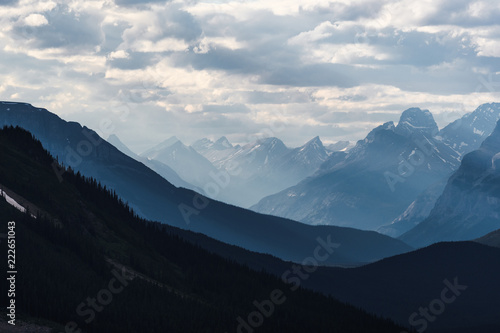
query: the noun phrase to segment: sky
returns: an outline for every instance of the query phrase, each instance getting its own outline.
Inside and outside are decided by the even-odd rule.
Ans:
[[[104,137],[115,134],[134,151],[140,152],[174,135],[187,144],[204,137],[216,139],[224,134],[232,142],[244,144],[266,136],[280,137],[289,147],[299,146],[318,135],[325,143],[363,139],[371,129],[387,121],[397,121],[402,111],[410,107],[430,109],[440,128],[486,102],[500,102],[500,1],[447,0],[327,1],[323,0],[159,1],[125,0],[69,1],[0,0],[0,100],[21,101],[48,109],[66,120],[77,121],[95,130]]]

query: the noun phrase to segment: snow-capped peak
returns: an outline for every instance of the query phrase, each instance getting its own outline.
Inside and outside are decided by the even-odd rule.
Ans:
[[[438,132],[438,128],[436,123],[430,111],[426,110],[422,110],[419,108],[411,108],[404,111],[401,116],[397,126],[395,130],[398,134],[405,136],[410,136],[413,134],[418,132],[431,135],[436,135]]]

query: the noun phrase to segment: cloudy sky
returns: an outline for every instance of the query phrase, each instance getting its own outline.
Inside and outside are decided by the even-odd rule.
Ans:
[[[277,0],[203,1],[81,0],[59,1],[1,0],[0,5],[0,99],[26,102],[49,109],[67,120],[77,121],[97,130],[105,137],[114,132],[137,153],[175,134],[187,144],[201,137],[217,138],[225,134],[232,142],[247,143],[259,135],[280,137],[288,146],[299,146],[318,134],[324,142],[362,139],[373,126],[389,120],[397,121],[401,112],[408,107],[417,106],[431,110],[441,127],[485,102],[500,101],[500,2],[464,0],[375,0]]]

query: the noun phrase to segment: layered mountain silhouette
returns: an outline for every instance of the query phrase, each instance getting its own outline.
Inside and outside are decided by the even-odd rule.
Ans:
[[[437,200],[442,193],[447,183],[447,179],[443,179],[440,181],[431,185],[420,194],[417,197],[404,212],[390,223],[390,224],[379,227],[377,231],[383,234],[393,237],[398,237],[417,226],[421,222],[428,217],[431,211],[434,207]]]
[[[231,175],[231,181],[218,199],[226,202],[244,207],[248,207],[256,203],[262,198],[296,184],[305,178],[313,174],[328,157],[329,153],[322,143],[319,137],[315,137],[300,147],[292,149],[286,147],[282,141],[275,137],[263,138],[243,146],[233,146],[224,136],[215,142],[205,138],[194,143],[193,147],[216,167],[220,170],[228,171]]]
[[[435,138],[439,130],[430,111],[414,108],[404,111],[397,126],[390,122],[384,124],[371,131],[364,140],[358,141],[355,147],[345,153],[341,152],[332,154],[313,176],[292,187],[263,199],[256,205],[252,207],[255,211],[290,218],[310,224],[322,224],[348,226],[363,229],[375,230],[393,220],[403,213],[419,194],[432,185],[448,177],[459,165],[459,153]]]
[[[387,188],[393,178],[394,197],[403,186],[415,186],[426,177],[436,177],[401,208],[408,218],[422,213],[411,204],[430,205],[443,178],[449,178],[428,218],[402,237],[418,247],[444,240],[455,241],[434,244],[413,252],[402,242],[374,232],[341,227],[304,225],[284,218],[259,214],[209,199],[191,190],[175,187],[143,163],[136,161],[103,140],[94,132],[75,123],[69,123],[45,110],[18,103],[0,103],[0,124],[23,123],[41,143],[24,130],[12,128],[0,129],[0,187],[28,201],[23,203],[30,211],[22,213],[0,197],[0,223],[15,220],[19,244],[19,261],[23,263],[23,274],[19,274],[19,311],[28,321],[33,317],[43,320],[48,327],[63,331],[69,319],[86,331],[197,332],[209,328],[215,331],[245,331],[242,322],[276,289],[286,291],[286,302],[273,308],[273,315],[264,317],[257,331],[332,332],[332,327],[342,332],[404,332],[405,328],[368,315],[358,308],[393,320],[410,330],[442,333],[497,332],[500,328],[500,302],[496,296],[500,291],[499,207],[500,123],[478,149],[463,156],[437,133],[429,112],[412,108],[404,112],[398,125],[387,123],[374,130],[351,150],[331,153],[312,177],[300,183],[323,182],[350,176],[345,182],[380,196],[387,193],[363,181],[378,179],[374,175],[381,172]],[[123,292],[113,296],[113,301],[88,324],[75,310],[79,304],[105,287],[119,271],[128,282]],[[328,254],[321,264],[328,265],[357,266],[368,261],[373,263],[353,268],[310,266],[320,244]],[[213,183],[222,189],[227,180],[219,168]],[[56,152],[62,168],[41,146]],[[248,251],[242,247],[306,265],[302,266],[270,256]],[[379,198],[374,198],[381,210],[391,206]],[[219,152],[232,144],[220,139]],[[304,290],[298,286],[329,295],[334,299]],[[153,215],[161,224],[141,219]],[[311,147],[320,147],[316,138],[311,141]],[[262,272],[257,272],[235,263],[242,263]],[[370,201],[354,201],[360,207]],[[5,284],[0,284],[0,292],[6,293]],[[347,187],[334,187],[350,194]],[[449,169],[451,176],[439,178]],[[352,304],[357,308],[337,302],[333,299]],[[387,163],[394,156],[397,164]],[[209,238],[208,234],[229,244]]]
[[[498,229],[479,238],[475,240],[477,242],[486,245],[494,247],[500,247],[500,229]]]
[[[18,266],[19,273],[16,280],[16,319],[30,323],[38,323],[38,327],[18,326],[23,331],[38,331],[131,332],[203,332],[250,331],[258,327],[259,332],[303,332],[310,329],[316,332],[331,332],[332,327],[351,332],[365,332],[368,326],[372,332],[399,332],[404,328],[328,297],[303,289],[297,290],[269,273],[255,271],[202,249],[193,243],[196,234],[138,218],[117,195],[95,180],[69,170],[61,174],[53,173],[54,160],[26,130],[9,127],[0,130],[0,183],[41,209],[34,218],[28,213],[21,213],[0,197],[0,223],[5,229],[9,221],[15,221]],[[270,258],[277,265],[291,270],[292,264]],[[8,284],[1,283],[0,292],[7,296]],[[0,330],[11,331],[11,327],[0,321]],[[1,241],[0,248],[7,253],[7,241]],[[219,243],[229,255],[232,251],[230,246]],[[246,250],[246,257],[255,256]],[[7,270],[5,260],[1,268]],[[1,315],[6,318],[5,308]]]
[[[497,296],[500,291],[499,281],[500,277],[500,249],[471,242],[440,243],[409,253],[389,258],[362,267],[349,269],[322,268],[310,276],[309,283],[341,300],[355,305],[381,316],[386,316],[403,325],[409,326],[416,331],[448,333],[497,332],[500,328],[500,301]]]
[[[171,137],[152,148],[140,154],[141,157],[160,162],[168,166],[177,172],[181,178],[201,189],[208,183],[213,181],[209,174],[215,174],[217,170],[208,160],[198,153],[191,147],[185,145],[175,137]]]
[[[142,163],[160,175],[171,183],[175,186],[200,191],[197,187],[183,180],[172,168],[165,164],[159,161],[152,159],[145,158],[138,155],[133,152],[114,134],[113,134],[108,137],[107,141],[120,151],[126,155]]]
[[[414,228],[399,238],[417,247],[425,246],[440,241],[454,241],[475,239],[500,228],[500,126],[498,123],[492,134],[484,141],[479,149],[464,156],[460,167],[450,178],[443,193],[437,201],[429,216]]]
[[[112,189],[140,216],[181,228],[196,231],[227,243],[237,245],[253,251],[272,254],[282,259],[299,262],[308,257],[317,245],[317,237],[330,237],[332,242],[342,244],[328,259],[326,265],[356,265],[377,260],[393,255],[409,251],[411,248],[402,242],[380,234],[352,229],[327,226],[315,227],[282,218],[260,214],[210,199],[190,190],[176,187],[141,163],[127,156],[101,138],[93,131],[76,123],[65,121],[44,109],[35,108],[26,104],[0,104],[0,125],[18,125],[32,132],[52,154],[58,158],[59,162],[88,177],[93,177],[108,188]],[[220,178],[214,179],[211,186],[215,190],[224,186],[228,179],[219,174]],[[54,173],[60,175],[65,172],[54,166]]]

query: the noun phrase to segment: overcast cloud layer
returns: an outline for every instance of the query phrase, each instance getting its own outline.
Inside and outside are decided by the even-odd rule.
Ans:
[[[0,99],[28,102],[55,112],[65,119],[78,121],[101,132],[106,138],[112,131],[133,149],[139,152],[172,135],[176,135],[188,144],[201,137],[217,138],[225,134],[233,142],[246,143],[259,135],[272,135],[282,138],[288,146],[298,146],[317,135],[327,142],[362,139],[372,127],[389,120],[397,121],[403,109],[414,106],[430,109],[441,127],[485,102],[500,101],[500,1],[444,0],[420,1],[325,1],[321,0],[163,1],[120,0],[110,1],[9,1],[0,1]],[[101,126],[110,121],[112,126]]]

